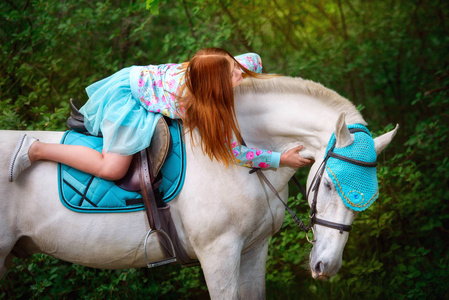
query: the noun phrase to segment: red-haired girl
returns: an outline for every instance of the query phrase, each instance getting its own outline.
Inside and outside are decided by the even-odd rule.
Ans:
[[[297,168],[308,165],[311,161],[301,157],[298,153],[302,146],[294,148],[285,153],[278,153],[267,150],[247,148],[234,137],[239,137],[239,127],[235,116],[233,88],[239,85],[244,77],[262,78],[268,76],[261,74],[262,66],[260,58],[257,54],[251,53],[234,57],[227,51],[217,48],[207,48],[197,52],[188,63],[141,66],[135,66],[123,69],[109,77],[95,83],[86,88],[89,99],[80,111],[83,113],[86,127],[91,134],[96,135],[101,132],[104,139],[103,151],[101,153],[88,147],[45,143],[25,134],[20,137],[12,158],[9,170],[9,180],[13,181],[36,160],[49,160],[65,164],[90,174],[109,180],[117,180],[125,175],[131,163],[132,155],[149,146],[154,128],[155,113],[160,113],[171,118],[181,118],[187,130],[197,129],[201,137],[202,151],[212,159],[217,159],[225,164],[236,163],[249,167],[276,168],[281,164]]]

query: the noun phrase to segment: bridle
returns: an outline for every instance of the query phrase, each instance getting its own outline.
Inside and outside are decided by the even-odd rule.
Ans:
[[[330,157],[331,157],[363,167],[376,167],[378,163],[376,162],[367,162],[340,155],[334,152],[336,141],[333,144],[329,149],[324,159],[317,170],[307,192],[296,177],[295,175],[292,178],[299,188],[304,198],[307,200],[312,192],[314,193],[309,216],[309,224],[305,225],[292,210],[282,199],[279,194],[263,173],[261,169],[257,168],[253,168],[249,173],[256,173],[267,185],[282,203],[287,211],[289,212],[297,224],[306,234],[307,240],[311,243],[315,242],[313,235],[314,235],[314,225],[318,225],[338,230],[342,234],[351,230],[353,226],[344,224],[333,222],[322,219],[316,217],[317,213],[317,203],[319,188],[326,165]],[[350,133],[362,132],[369,135],[369,133],[363,129],[359,128],[348,128]],[[312,239],[309,239],[308,231],[312,231]],[[241,144],[245,145],[243,139]]]

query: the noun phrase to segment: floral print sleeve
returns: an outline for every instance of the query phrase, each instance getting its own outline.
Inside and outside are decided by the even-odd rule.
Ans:
[[[242,166],[252,168],[264,168],[262,169],[271,168],[278,168],[280,160],[281,153],[264,150],[255,148],[251,148],[244,146],[240,146],[235,140],[232,145],[232,151],[237,160],[237,163]]]

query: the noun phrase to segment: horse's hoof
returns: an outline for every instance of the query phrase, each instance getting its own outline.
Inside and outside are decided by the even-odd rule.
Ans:
[[[12,156],[9,168],[9,181],[11,182],[17,179],[18,176],[27,168],[31,165],[30,158],[29,160],[28,152],[31,146],[38,139],[31,137],[27,136],[26,134],[22,134],[19,138]]]

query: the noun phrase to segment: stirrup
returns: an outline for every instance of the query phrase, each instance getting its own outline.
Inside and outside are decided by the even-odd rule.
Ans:
[[[150,229],[146,236],[144,243],[144,249],[147,266],[149,268],[160,266],[177,262],[176,254],[175,251],[173,243],[167,233],[161,229],[160,230],[156,230]],[[158,233],[156,232],[163,233],[170,243],[172,249],[173,257],[167,258],[159,261],[153,262],[149,262],[149,261],[146,248],[147,246],[147,241],[149,237],[152,233]]]

